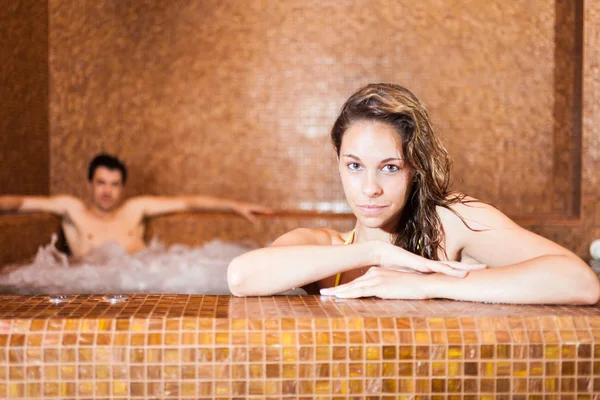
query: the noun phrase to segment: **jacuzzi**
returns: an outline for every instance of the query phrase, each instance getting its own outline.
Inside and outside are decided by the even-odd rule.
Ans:
[[[490,305],[454,301],[343,300],[322,296],[283,296],[239,298],[224,295],[99,293],[95,294],[41,294],[28,296],[0,295],[0,396],[8,398],[245,398],[463,398],[592,398],[600,393],[600,307]],[[148,237],[157,236],[169,244],[179,240],[191,246],[216,238],[234,241],[253,236],[261,244],[296,226],[330,226],[348,230],[353,221],[348,217],[296,215],[262,218],[256,226],[229,215],[182,216],[162,217],[150,223]],[[58,222],[51,217],[35,216],[1,217],[5,236],[36,235],[53,232]],[[48,236],[37,244],[48,243]]]

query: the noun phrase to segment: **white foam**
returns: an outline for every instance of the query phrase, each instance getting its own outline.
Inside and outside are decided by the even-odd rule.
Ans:
[[[243,244],[213,240],[198,248],[192,248],[182,245],[174,245],[168,248],[157,240],[152,240],[147,248],[130,256],[117,242],[107,242],[80,261],[69,260],[67,256],[56,249],[54,236],[50,245],[40,247],[32,264],[14,265],[3,268],[0,274],[0,291],[6,293],[24,294],[123,293],[171,293],[194,294],[230,294],[226,280],[226,272],[229,262],[235,257],[256,247]]]

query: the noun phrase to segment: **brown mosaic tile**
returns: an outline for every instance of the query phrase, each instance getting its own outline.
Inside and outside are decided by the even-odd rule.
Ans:
[[[536,341],[524,335],[524,342],[510,343],[488,342],[485,332],[490,329],[504,329],[511,337],[530,328],[552,329],[553,320],[585,332],[596,332],[591,322],[600,317],[600,307],[511,306],[503,309],[504,316],[493,306],[473,304],[467,312],[475,317],[462,317],[465,305],[446,301],[407,302],[362,299],[338,301],[316,296],[294,297],[238,298],[221,296],[132,295],[121,305],[106,305],[102,296],[76,296],[65,304],[51,304],[45,296],[22,297],[10,296],[0,297],[0,316],[5,334],[0,339],[5,352],[0,367],[0,385],[5,385],[8,395],[18,398],[73,396],[98,398],[104,394],[116,397],[159,396],[178,398],[253,396],[380,396],[384,394],[448,398],[453,394],[483,398],[500,394],[530,396],[536,393],[571,393],[580,397],[592,394],[600,376],[600,345],[575,335],[572,342]],[[452,343],[447,339],[448,327],[460,328],[462,342]],[[384,340],[386,331],[393,334],[395,340]],[[188,305],[195,313],[189,313],[178,304]],[[110,314],[119,315],[117,319],[106,319]],[[401,342],[402,332],[411,333]],[[515,323],[514,315],[520,315],[520,323]]]
[[[2,76],[11,77],[3,87],[7,100],[4,141],[17,149],[4,155],[8,165],[25,162],[27,173],[18,176],[5,167],[1,182],[36,192],[49,171],[51,192],[85,196],[85,186],[72,170],[84,170],[91,154],[101,150],[112,151],[126,159],[131,169],[130,193],[186,194],[200,192],[270,203],[276,207],[297,210],[340,207],[343,197],[327,135],[338,106],[357,85],[370,81],[412,81],[413,89],[426,101],[455,160],[456,174],[465,191],[493,202],[512,214],[526,214],[528,227],[586,256],[589,242],[600,234],[595,211],[598,196],[596,151],[598,147],[596,45],[596,6],[581,1],[540,3],[521,2],[499,9],[491,5],[478,7],[479,23],[473,23],[468,6],[429,1],[423,4],[429,23],[420,23],[422,11],[403,1],[375,5],[361,0],[359,8],[350,2],[331,6],[316,1],[283,3],[259,9],[245,7],[233,1],[165,4],[151,0],[143,0],[143,6],[117,6],[113,0],[103,0],[93,4],[53,1],[31,13],[31,1],[11,1],[2,17],[3,33],[15,39],[3,53]],[[169,217],[150,224],[168,242],[185,240],[197,245],[211,237],[253,236],[276,237],[285,227],[255,229],[229,220],[215,225],[200,219]],[[444,57],[465,47],[478,49],[471,58]],[[130,31],[152,25],[154,30],[139,38]],[[389,37],[374,55],[371,42],[380,37]],[[505,124],[508,111],[519,126],[518,131]],[[274,22],[282,21],[274,35],[269,34]],[[147,139],[143,150],[138,146],[140,134]],[[340,51],[337,40],[353,44]],[[454,83],[440,92],[439,81]],[[479,176],[468,173],[476,163]],[[439,32],[428,29],[433,23],[442,28]],[[486,118],[464,118],[484,112]],[[319,82],[306,92],[306,82]],[[25,138],[29,146],[13,146]],[[91,18],[95,24],[75,24]],[[398,15],[402,13],[404,24],[397,25]],[[230,24],[230,15],[236,15],[237,24]],[[551,214],[560,223],[547,223]],[[482,180],[499,184],[481,186]],[[419,43],[427,37],[427,50]],[[197,94],[211,92],[210,98]]]
[[[515,188],[484,188],[464,172],[465,183],[490,198],[504,200],[509,206],[551,210],[550,201],[539,194],[543,183],[553,183],[551,134],[540,135],[561,122],[571,131],[570,112],[551,113],[555,96],[563,108],[574,95],[570,77],[574,66],[569,57],[552,58],[553,49],[569,56],[574,44],[570,38],[556,45],[553,38],[555,14],[560,14],[562,25],[572,26],[574,20],[568,7],[557,8],[552,4],[514,4],[510,10],[515,15],[538,14],[535,22],[514,18],[509,21],[494,7],[480,7],[479,14],[485,28],[471,23],[467,8],[453,7],[456,22],[447,22],[443,15],[449,10],[435,0],[423,6],[437,11],[427,15],[442,26],[444,34],[432,35],[406,3],[385,3],[384,12],[368,2],[360,2],[360,13],[348,2],[332,8],[317,2],[272,5],[261,10],[239,6],[237,2],[167,5],[145,0],[142,7],[117,7],[109,0],[87,5],[50,2],[50,22],[61,29],[50,29],[50,70],[53,96],[51,100],[53,185],[57,191],[82,191],[73,179],[61,179],[69,167],[84,165],[86,151],[105,147],[119,149],[137,172],[131,183],[133,191],[146,190],[151,183],[162,192],[199,190],[275,199],[285,204],[336,200],[342,194],[335,176],[326,135],[341,100],[347,95],[347,74],[365,75],[365,68],[376,70],[375,80],[406,79],[433,61],[464,41],[460,27],[487,58],[448,61],[437,78],[414,80],[446,130],[462,132],[458,127],[470,123],[465,132],[488,130],[491,138],[480,138],[472,146],[485,147],[503,157]],[[518,150],[507,155],[497,143],[505,135],[515,134],[501,127],[509,93],[519,93],[523,105],[513,116],[526,126],[513,139],[524,145],[531,140],[540,154],[533,158]],[[263,178],[262,187],[256,188],[244,179],[224,184],[215,171],[224,164],[243,176],[242,172]],[[469,89],[470,95],[455,98],[456,106],[448,105],[447,94],[437,89],[437,80],[458,80],[457,92]],[[484,72],[508,76],[501,91],[492,84],[478,85],[462,76],[478,76]],[[473,113],[473,104],[487,104],[487,120],[456,118],[456,110]],[[294,22],[282,24],[265,48],[264,38],[272,22],[294,14]],[[535,165],[538,169],[526,185],[512,169],[519,165]],[[131,40],[126,27],[144,26],[151,21],[155,29],[137,40]],[[376,55],[369,52],[371,39],[384,36],[391,38]],[[76,16],[92,18],[97,22],[87,30],[69,22]],[[149,161],[136,144],[142,131],[153,157]],[[460,150],[456,152],[458,173],[467,171],[469,164]],[[493,178],[497,171],[480,155],[481,171]],[[76,71],[86,76],[97,70],[95,83],[76,80]],[[299,82],[322,82],[306,95]],[[404,12],[406,26],[398,26],[389,16]],[[169,82],[169,91],[144,83],[148,80]],[[447,135],[450,148],[462,149],[457,135]],[[424,53],[418,44],[420,36],[427,35],[430,50]],[[337,47],[336,36],[353,45],[341,52]],[[530,51],[543,55],[545,68],[540,68]],[[282,191],[279,182],[293,183],[298,190]],[[150,66],[145,52],[151,48],[157,55]],[[222,138],[223,132],[230,132],[239,147]],[[568,160],[557,159],[564,171],[573,168]],[[175,180],[171,171],[191,171],[187,175]],[[537,66],[535,84],[529,79],[531,66]],[[420,55],[405,61],[395,52]],[[572,183],[563,178],[562,192],[569,192]],[[394,75],[398,63],[402,64],[405,77]],[[77,139],[76,131],[90,132],[86,140]],[[87,55],[73,64],[73,51]],[[210,101],[197,94],[210,90],[213,96]],[[227,16],[236,15],[239,23],[232,27]],[[309,160],[328,161],[316,169]],[[504,41],[519,43],[507,52]],[[350,25],[366,28],[356,31],[341,28]],[[331,23],[323,25],[322,14],[327,13]],[[533,107],[551,112],[532,113],[529,108]],[[198,126],[204,126],[200,134],[189,134]],[[243,34],[245,46],[243,52],[238,40]],[[114,121],[128,121],[126,130]],[[570,149],[559,134],[558,143]],[[111,124],[100,115],[112,115]],[[503,28],[502,41],[495,32]],[[306,104],[339,104],[315,107]],[[152,170],[153,179],[142,179]],[[268,76],[270,85],[259,84]],[[402,40],[389,32],[401,32]],[[199,116],[197,109],[211,110]],[[541,160],[541,154],[549,155],[550,160]],[[166,35],[175,28],[179,35]],[[210,52],[211,58],[196,57]],[[78,91],[68,90],[76,82]],[[521,63],[509,63],[516,56]],[[150,111],[140,114],[139,106]],[[263,61],[265,56],[272,61],[266,65]],[[333,172],[323,177],[323,169]],[[507,202],[507,191],[514,197]],[[127,54],[127,69],[122,65]]]
[[[0,194],[48,195],[49,191],[49,113],[48,109],[49,97],[49,15],[47,2],[40,4],[31,0],[17,0],[3,3],[0,15],[0,36],[7,39],[0,53],[0,93],[4,106],[0,111],[0,166]],[[6,256],[0,252],[0,263],[22,260]],[[20,244],[14,239],[17,249],[30,248],[30,244],[26,242]],[[4,243],[11,236],[0,230],[0,241]]]

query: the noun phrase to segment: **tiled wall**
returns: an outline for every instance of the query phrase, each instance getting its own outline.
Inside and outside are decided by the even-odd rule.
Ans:
[[[0,194],[18,193],[31,194],[47,194],[49,190],[48,93],[48,5],[31,0],[0,0],[0,33],[3,43],[0,53],[0,98],[2,102],[0,109]]]
[[[255,223],[251,223],[240,217],[232,215],[216,214],[183,214],[181,215],[156,218],[149,221],[146,232],[146,240],[156,238],[167,244],[184,244],[192,246],[198,246],[215,238],[227,241],[242,242],[249,242],[263,246],[267,245],[283,234],[297,228],[320,228],[327,227],[341,231],[349,231],[354,227],[355,219],[347,215],[331,215],[327,216],[299,215],[265,216],[259,217]]]
[[[410,1],[354,2],[292,1],[283,2],[195,1],[160,2],[152,0],[125,3],[112,0],[75,2],[50,0],[51,148],[51,192],[85,195],[85,166],[96,151],[111,151],[126,160],[131,170],[129,193],[191,194],[204,193],[262,202],[285,209],[335,207],[344,201],[327,133],[342,103],[353,90],[370,81],[391,81],[406,85],[425,101],[455,161],[455,187],[494,203],[510,215],[531,218],[538,232],[553,236],[548,220],[579,217],[582,181],[584,207],[595,207],[597,197],[588,196],[589,153],[584,154],[583,181],[580,163],[581,119],[581,78],[584,72],[587,107],[593,107],[597,82],[589,77],[594,66],[582,63],[582,1],[452,2],[430,0],[416,4]],[[558,241],[583,254],[593,235],[587,223],[576,234],[558,233]],[[587,29],[584,50],[594,53],[594,35]],[[585,142],[584,151],[592,153],[599,145]],[[595,133],[596,126],[587,122],[584,129]],[[586,28],[598,21],[586,17]],[[587,13],[594,12],[596,5],[589,3]],[[589,108],[582,112],[595,119]]]
[[[532,229],[549,238],[565,245],[576,252],[584,258],[589,257],[589,246],[592,240],[600,238],[600,173],[600,111],[600,69],[599,65],[600,55],[600,2],[595,1],[591,2],[585,1],[584,5],[583,20],[583,47],[582,90],[583,94],[582,111],[582,134],[580,158],[581,186],[581,205],[580,218],[573,222],[563,222],[558,220],[551,224],[542,219],[528,224]]]
[[[301,1],[253,3],[234,1],[82,1],[49,0],[48,9],[26,1],[10,1],[1,9],[12,14],[8,24],[0,24],[14,46],[0,55],[9,61],[0,68],[10,85],[0,85],[10,106],[24,112],[8,112],[0,139],[2,158],[18,167],[0,168],[0,192],[47,190],[47,180],[35,178],[50,173],[50,192],[85,196],[85,172],[88,161],[98,151],[110,151],[124,158],[131,170],[129,194],[153,193],[176,194],[204,193],[262,202],[280,208],[295,209],[343,207],[343,198],[327,133],[342,103],[353,90],[370,81],[391,81],[405,84],[425,101],[455,161],[455,187],[492,202],[528,227],[586,256],[590,241],[600,236],[600,186],[597,181],[599,138],[598,19],[599,3],[578,0],[454,3],[430,0],[416,4],[408,1],[354,2]],[[48,116],[51,161],[41,148],[49,144],[41,139]]]
[[[564,191],[571,191],[570,157],[556,159],[555,153],[569,150],[555,147],[555,139],[570,135],[572,94],[574,30],[556,28],[556,21],[573,28],[574,10],[546,1],[451,3],[440,0],[414,1],[296,1],[256,3],[235,1],[169,1],[144,0],[129,4],[113,0],[77,2],[50,0],[52,192],[86,193],[81,181],[87,163],[96,151],[105,150],[120,154],[132,168],[131,193],[211,193],[264,202],[280,207],[291,208],[343,201],[328,132],[344,100],[360,86],[368,82],[391,81],[406,85],[426,102],[454,158],[457,187],[493,202],[512,214],[568,212],[572,197],[548,195],[548,188],[555,189],[555,179]],[[556,173],[567,173],[567,179],[556,179]]]
[[[48,116],[49,91],[48,46],[48,4],[34,0],[0,0],[0,35],[2,42],[0,49],[0,119],[0,194],[49,194],[49,139]]]
[[[0,0],[0,35],[1,39],[0,54],[0,147],[0,194],[25,194],[32,195],[49,193],[49,124],[48,117],[49,95],[48,40],[48,3],[32,0]],[[49,216],[23,217],[7,217],[0,214],[0,265],[32,257],[39,244],[49,242],[52,233],[57,230],[58,224]]]
[[[32,259],[40,245],[45,245],[50,243],[53,234],[58,234],[61,239],[60,246],[62,246],[64,242],[60,233],[60,221],[58,217],[42,214],[36,214],[34,215],[22,215],[0,216],[0,267],[5,265]],[[64,246],[59,248],[64,250]]]

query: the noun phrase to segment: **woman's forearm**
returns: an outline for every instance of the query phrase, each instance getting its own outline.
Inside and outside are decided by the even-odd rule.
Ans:
[[[371,241],[357,244],[344,246],[338,245],[333,246],[313,245],[274,247],[259,249],[244,254],[234,259],[230,264],[228,270],[228,279],[229,287],[233,294],[239,296],[253,296],[274,294],[315,282],[341,272],[365,266],[372,265],[375,258],[375,246]]]
[[[548,255],[535,258],[522,263],[504,267],[493,268],[471,272],[466,278],[458,279],[440,274],[424,276],[426,289],[429,298],[444,298],[457,300],[500,303],[541,304],[596,304],[600,298],[600,284],[596,275],[584,262],[573,256],[561,255]]]

